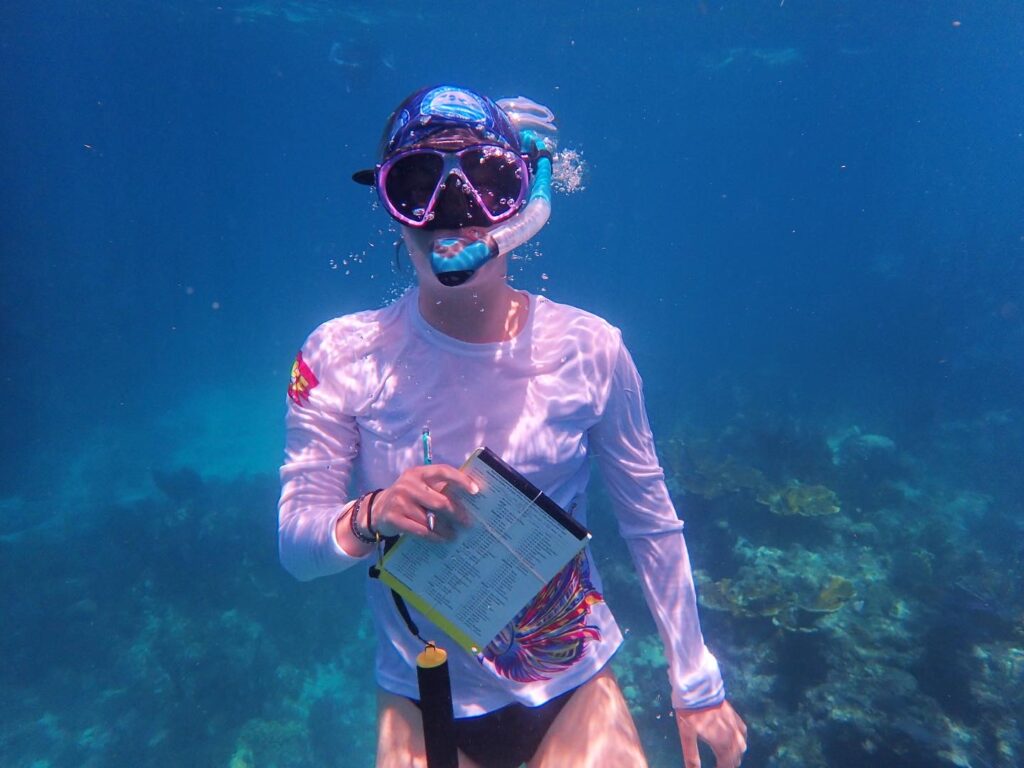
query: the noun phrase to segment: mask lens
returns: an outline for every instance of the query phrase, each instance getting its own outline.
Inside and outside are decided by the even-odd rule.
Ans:
[[[512,211],[525,189],[526,180],[523,165],[518,155],[508,150],[497,147],[481,147],[467,150],[460,154],[460,163],[463,172],[492,217],[500,217]]]
[[[444,166],[443,157],[433,152],[417,152],[397,159],[389,168],[384,183],[384,192],[388,200],[398,213],[414,222],[424,222],[428,215],[427,208],[442,174]]]

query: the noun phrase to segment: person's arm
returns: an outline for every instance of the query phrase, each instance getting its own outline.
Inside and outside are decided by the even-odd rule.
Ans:
[[[700,768],[697,739],[706,741],[714,752],[718,768],[736,768],[746,748],[746,726],[727,701],[717,661],[704,645],[699,622],[694,584],[682,528],[671,501],[657,457],[642,395],[642,382],[625,347],[620,345],[607,401],[600,422],[590,430],[591,445],[617,512],[620,530],[628,546],[665,649],[680,740],[686,768]]]
[[[454,537],[456,525],[470,525],[469,515],[453,503],[441,490],[454,483],[470,493],[477,493],[476,485],[460,469],[444,464],[412,467],[401,474],[394,483],[376,493],[345,501],[344,494],[358,442],[358,432],[353,420],[323,413],[299,412],[289,405],[286,462],[281,469],[282,493],[279,508],[279,536],[280,558],[286,569],[302,581],[339,572],[362,560],[375,551],[375,544],[368,542],[378,533],[383,536],[409,534],[435,541],[449,540]],[[427,512],[436,514],[436,528],[430,527]]]
[[[679,709],[698,709],[722,703],[726,695],[716,659],[704,645],[698,616],[695,590],[681,521],[677,516],[664,481],[664,474],[657,457],[642,395],[642,382],[628,351],[620,344],[606,404],[599,422],[589,432],[591,451],[600,469],[617,515],[619,530],[627,543],[646,598],[664,645],[669,667],[673,706]]]
[[[440,492],[451,483],[475,494],[474,483],[457,468],[442,464],[410,467],[379,493],[348,500],[347,495],[351,474],[359,449],[359,431],[353,414],[351,382],[344,379],[346,358],[352,348],[343,334],[330,334],[324,325],[310,337],[302,351],[300,364],[308,371],[306,384],[287,403],[285,460],[280,472],[282,490],[279,505],[279,552],[282,565],[300,581],[338,573],[370,556],[376,549],[371,541],[376,535],[389,536],[406,533],[437,541],[453,538],[456,525],[469,525],[468,514]],[[427,512],[434,513],[434,528]]]
[[[282,566],[298,579],[305,580],[340,572],[360,561],[373,551],[373,546],[357,542],[350,532],[339,542],[337,533],[347,533],[340,523],[351,504],[347,494],[352,469],[359,447],[358,429],[353,415],[346,413],[344,398],[333,383],[326,361],[333,356],[324,352],[325,336],[322,327],[309,338],[302,351],[302,363],[315,378],[315,384],[307,380],[287,405],[285,460],[280,470],[281,492],[279,504],[279,553]]]

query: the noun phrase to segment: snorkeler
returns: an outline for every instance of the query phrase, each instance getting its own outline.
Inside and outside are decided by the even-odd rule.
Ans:
[[[654,448],[638,374],[618,330],[593,314],[512,288],[507,281],[508,255],[542,229],[549,215],[554,122],[550,111],[526,99],[495,102],[469,89],[442,85],[417,91],[399,105],[386,125],[376,169],[355,173],[354,180],[375,185],[384,208],[400,224],[418,284],[392,305],[330,320],[311,333],[293,365],[279,516],[280,557],[285,567],[300,580],[313,579],[373,561],[380,541],[401,535],[447,541],[470,520],[442,491],[448,484],[473,492],[471,480],[457,468],[476,447],[486,445],[585,525],[591,459],[602,474],[664,646],[685,765],[700,766],[697,739],[708,742],[720,767],[738,766],[746,746],[746,726],[727,702],[717,662],[703,643],[686,544]],[[423,647],[406,618],[448,651],[460,766],[488,768],[646,765],[635,725],[609,663],[623,636],[602,595],[601,580],[589,550],[583,550],[478,656],[466,653],[416,610],[404,617],[386,584],[367,578],[367,598],[377,630],[378,736],[377,767],[398,768],[426,765],[414,660]],[[428,429],[434,461],[423,464],[421,438]]]

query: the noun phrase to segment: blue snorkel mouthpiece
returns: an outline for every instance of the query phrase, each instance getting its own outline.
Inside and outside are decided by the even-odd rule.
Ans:
[[[465,282],[485,263],[498,255],[496,247],[489,236],[478,240],[461,237],[444,237],[435,239],[430,256],[432,269],[442,284],[448,286],[457,286]]]

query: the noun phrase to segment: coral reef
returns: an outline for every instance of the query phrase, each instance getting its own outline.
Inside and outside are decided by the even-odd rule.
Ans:
[[[782,488],[769,490],[765,493],[759,493],[757,497],[758,502],[767,506],[773,513],[781,515],[796,515],[806,517],[815,517],[835,514],[840,511],[836,494],[822,485],[806,485],[794,480]]]
[[[677,439],[664,442],[661,450],[670,475],[680,489],[712,500],[726,494],[749,492],[760,503],[777,515],[813,517],[836,514],[840,509],[836,493],[821,484],[806,484],[795,478],[789,478],[781,482],[771,482],[761,470],[745,464],[732,455],[717,456],[708,441],[697,440],[692,442]]]
[[[810,441],[805,428],[789,437],[774,424],[775,445],[745,435],[749,422],[729,426],[714,436],[684,430],[659,446],[673,489],[681,498],[693,562],[706,569],[695,572],[706,635],[725,667],[732,698],[751,724],[751,751],[745,762],[772,767],[818,765],[1016,766],[1021,755],[1021,687],[1024,640],[1024,589],[1017,574],[1023,559],[1019,523],[1007,510],[1015,495],[984,493],[959,485],[961,474],[941,472],[888,437],[856,427],[825,431]],[[957,440],[976,440],[980,433],[959,433]],[[811,447],[796,454],[785,449],[796,444]],[[777,518],[757,513],[767,506]]]
[[[748,418],[718,431],[681,430],[660,445],[669,483],[684,517],[707,642],[722,664],[730,697],[751,726],[747,764],[779,768],[819,765],[841,768],[866,765],[1017,766],[1024,757],[1024,584],[1024,535],[1016,486],[992,483],[992,450],[971,424],[940,432],[927,459],[871,430],[753,422]],[[333,764],[370,768],[375,750],[371,625],[362,606],[361,572],[299,585],[280,569],[273,546],[276,480],[268,475],[219,480],[181,466],[153,474],[151,494],[98,503],[57,523],[15,498],[2,501],[5,523],[0,542],[4,632],[0,634],[0,693],[6,703],[0,742],[6,765],[90,768],[109,765],[190,764],[248,768],[309,768]],[[625,545],[617,536],[607,499],[594,495],[591,518],[606,595],[628,638],[613,663],[653,767],[680,764],[660,638],[643,604]],[[983,457],[969,475],[987,480],[974,485],[958,472],[965,445]]]
[[[748,563],[739,568],[735,579],[710,580],[705,572],[696,569],[695,577],[699,586],[699,600],[701,605],[714,610],[722,610],[740,618],[768,617],[776,627],[792,632],[813,632],[819,629],[818,623],[825,614],[836,612],[857,595],[852,583],[839,575],[828,572],[826,564],[819,558],[798,548],[785,551],[754,548],[747,542],[741,540],[737,545],[736,553]]]
[[[1,598],[6,630],[0,634],[0,693],[7,705],[0,743],[5,765],[86,768],[109,765],[217,765],[235,768],[311,768],[336,763],[337,754],[346,754],[346,765],[371,767],[375,753],[373,673],[365,661],[374,655],[368,618],[363,617],[359,573],[330,582],[299,585],[280,568],[272,543],[275,536],[273,505],[277,490],[275,478],[204,479],[189,469],[157,475],[158,497],[114,505],[72,518],[68,525],[23,531],[15,542],[0,540],[0,575],[6,584],[33,583],[33,590],[6,590]]]
[[[839,465],[870,458],[875,455],[884,455],[891,456],[896,454],[896,443],[887,436],[863,432],[860,427],[853,425],[827,437],[826,441],[832,456],[833,463]]]

